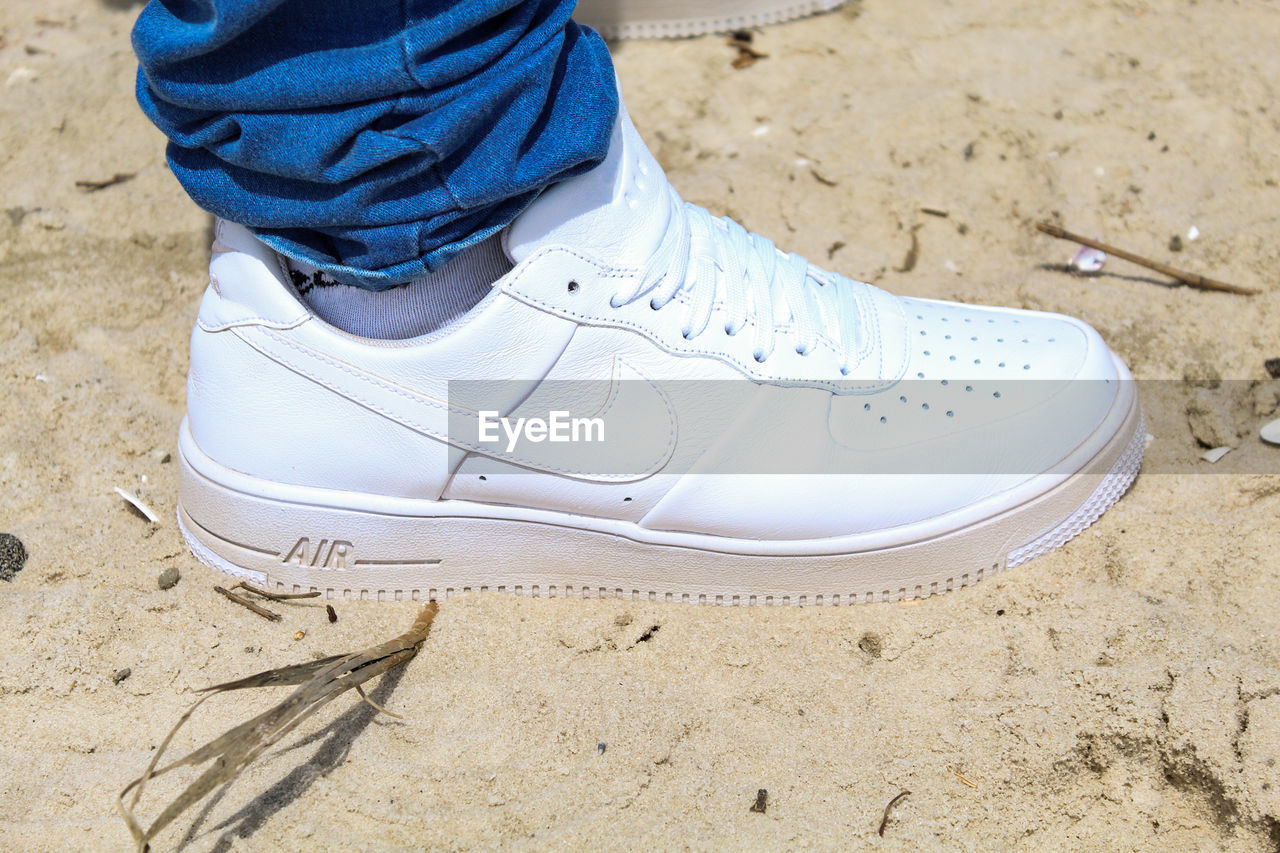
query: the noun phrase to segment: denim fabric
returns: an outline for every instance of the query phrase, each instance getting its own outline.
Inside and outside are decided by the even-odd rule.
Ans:
[[[611,61],[602,38],[568,19],[576,0],[345,0],[150,0],[135,25],[132,41],[140,61],[137,96],[148,117],[169,137],[168,159],[175,176],[197,204],[216,215],[247,226],[276,250],[318,266],[338,280],[377,290],[418,277],[509,224],[548,184],[584,172],[604,159],[618,105]]]

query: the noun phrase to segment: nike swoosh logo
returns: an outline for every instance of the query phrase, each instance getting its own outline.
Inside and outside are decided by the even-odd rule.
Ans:
[[[415,390],[308,347],[279,331],[256,324],[228,329],[260,354],[342,397],[419,434],[480,455],[536,471],[592,482],[615,483],[644,479],[660,471],[672,457],[676,447],[677,421],[672,402],[660,387],[622,359],[615,356],[609,380],[543,380],[511,411],[501,411],[501,405],[484,406],[486,383],[494,385],[495,399],[502,380],[463,381],[468,407]],[[521,441],[509,448],[509,436],[499,429],[497,442],[481,440],[493,435],[492,414],[482,423],[481,409],[495,410],[512,421],[521,417],[546,417],[555,410],[571,418],[600,419],[600,441]],[[439,380],[446,395],[449,381]]]

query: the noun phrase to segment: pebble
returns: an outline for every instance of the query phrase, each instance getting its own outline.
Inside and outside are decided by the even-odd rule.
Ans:
[[[24,566],[28,555],[22,542],[16,536],[6,533],[0,533],[0,580],[11,581]]]
[[[171,567],[160,573],[157,579],[159,589],[164,590],[170,589],[177,585],[181,577],[179,569],[175,567]]]
[[[1262,427],[1259,434],[1263,441],[1275,445],[1280,445],[1280,419],[1269,422]]]
[[[1264,363],[1264,367],[1271,378],[1280,378],[1280,358],[1269,358]]]
[[[1088,247],[1081,247],[1075,254],[1068,263],[1069,268],[1082,275],[1095,275],[1100,273],[1107,260],[1107,253]]]
[[[112,676],[112,680],[114,684],[119,684],[131,676],[132,672],[130,667],[125,667],[115,671]]]
[[[1233,418],[1219,395],[1208,389],[1200,388],[1187,403],[1186,412],[1188,422],[1192,435],[1201,446],[1207,449],[1231,445],[1235,443],[1237,432]]]

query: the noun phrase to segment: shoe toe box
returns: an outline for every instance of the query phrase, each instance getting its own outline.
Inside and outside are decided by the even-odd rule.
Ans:
[[[1113,408],[1127,373],[1094,328],[1079,320],[1062,315],[919,300],[904,300],[909,320],[908,335],[914,341],[902,382],[872,395],[850,395],[834,398],[830,428],[838,444],[863,453],[868,469],[884,473],[953,473],[1030,476],[1050,471],[1097,431]]]

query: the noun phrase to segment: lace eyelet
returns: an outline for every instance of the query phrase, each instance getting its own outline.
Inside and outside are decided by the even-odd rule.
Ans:
[[[657,311],[661,309],[661,306],[657,305],[652,299],[649,303],[650,308],[654,311]]]
[[[762,364],[767,360],[767,357],[757,353],[758,354],[753,354],[753,357],[756,362]]]
[[[570,280],[567,285],[567,291],[572,294],[579,292],[580,286],[578,282],[574,280]]]

